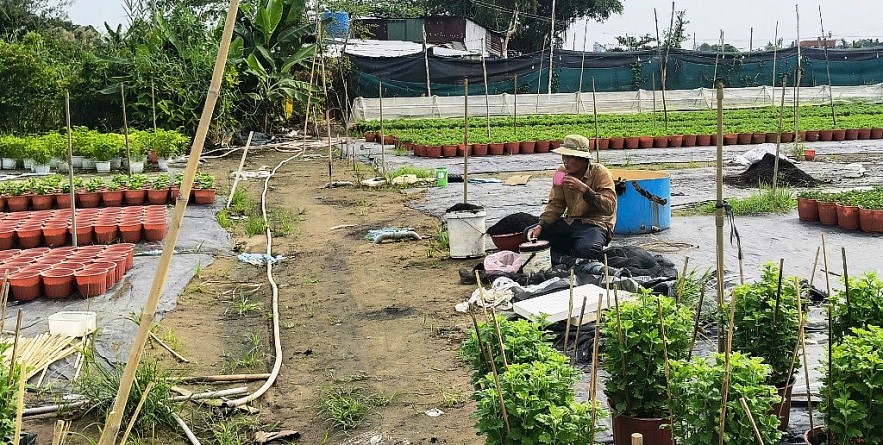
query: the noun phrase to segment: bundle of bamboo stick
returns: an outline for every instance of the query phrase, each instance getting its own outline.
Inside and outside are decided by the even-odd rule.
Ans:
[[[15,355],[15,359],[17,364],[28,363],[28,369],[27,380],[43,372],[53,363],[80,351],[81,341],[77,338],[45,333],[32,338],[19,337]],[[0,357],[0,365],[9,367],[13,352],[14,336],[0,337],[0,342],[10,345]]]

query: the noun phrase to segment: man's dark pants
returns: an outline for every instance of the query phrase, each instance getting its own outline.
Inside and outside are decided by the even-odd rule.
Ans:
[[[539,238],[550,241],[551,250],[555,253],[594,260],[602,260],[604,246],[609,242],[606,229],[577,220],[569,224],[563,218],[559,218],[555,223],[548,227],[543,228]]]

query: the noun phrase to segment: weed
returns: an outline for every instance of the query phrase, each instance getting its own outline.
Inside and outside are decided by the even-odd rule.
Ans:
[[[251,312],[258,310],[261,306],[259,303],[251,301],[245,293],[240,289],[238,297],[234,300],[232,305],[233,309],[239,317],[243,317]]]
[[[446,389],[440,386],[439,387],[439,394],[441,398],[440,407],[444,409],[459,407],[463,406],[468,399],[462,391],[455,389]]]
[[[198,260],[194,270],[194,277],[198,279],[199,278],[201,278],[201,274],[202,270],[201,260]]]
[[[430,169],[422,169],[417,167],[409,166],[404,166],[390,172],[387,172],[386,177],[387,181],[390,181],[395,178],[401,176],[410,174],[415,176],[419,178],[434,178],[434,171]]]
[[[174,350],[179,353],[183,353],[183,344],[182,342],[173,329],[169,327],[165,327],[165,333],[162,337],[163,342],[164,342],[170,347]]]
[[[259,431],[273,431],[279,428],[275,425],[267,425],[256,416],[238,415],[228,418],[219,418],[211,413],[201,413],[200,419],[193,422],[193,426],[199,429],[196,432],[199,437],[206,437],[208,443],[219,445],[243,445],[253,443],[252,439],[255,433]]]
[[[320,413],[325,416],[325,421],[329,423],[335,428],[345,431],[358,427],[367,416],[373,413],[375,408],[387,405],[394,399],[380,394],[367,394],[363,388],[351,386],[336,386],[324,389],[319,408]]]
[[[446,256],[449,250],[449,236],[448,231],[439,226],[436,235],[429,240],[427,256],[431,258],[438,256]]]
[[[292,213],[283,209],[272,209],[269,214],[269,217],[271,228],[274,234],[279,236],[286,237],[290,235],[292,231],[293,223],[295,219]]]
[[[233,222],[230,218],[230,211],[226,209],[219,211],[216,217],[218,222],[220,226],[226,230],[230,230],[233,226]]]
[[[760,191],[752,193],[750,196],[743,198],[733,198],[728,201],[735,215],[758,215],[771,213],[784,214],[796,207],[796,201],[791,190],[787,188],[779,187],[774,192],[772,188],[766,186],[762,186]],[[716,210],[714,202],[709,202],[701,205],[695,209],[694,213],[701,214],[713,214]]]
[[[242,351],[240,357],[235,360],[226,360],[223,367],[226,372],[231,372],[242,369],[251,371],[259,369],[265,364],[264,356],[265,357],[262,339],[257,331],[247,335],[245,347]]]
[[[261,216],[257,215],[249,215],[245,222],[245,231],[248,236],[254,236],[258,234],[264,233],[266,230],[266,226],[265,222]]]
[[[238,188],[234,193],[230,202],[230,209],[233,213],[245,215],[255,211],[255,204],[243,189]]]

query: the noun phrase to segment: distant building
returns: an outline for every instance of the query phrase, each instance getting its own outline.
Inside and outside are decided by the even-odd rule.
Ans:
[[[372,39],[383,41],[401,41],[418,43],[422,45],[424,28],[425,28],[427,43],[433,46],[433,51],[439,55],[451,55],[443,53],[446,48],[454,51],[452,52],[480,56],[483,52],[486,57],[497,57],[501,55],[503,35],[487,29],[468,19],[460,17],[428,17],[426,18],[392,19],[378,18],[367,18],[355,19],[354,22],[366,27],[373,34]]]
[[[822,39],[800,40],[800,48],[825,48],[823,47],[831,48],[835,48],[839,40],[827,38],[829,39]]]

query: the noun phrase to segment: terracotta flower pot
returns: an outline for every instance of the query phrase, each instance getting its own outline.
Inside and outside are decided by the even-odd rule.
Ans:
[[[814,149],[804,149],[804,159],[807,161],[811,161],[815,160],[816,156],[816,150]]]
[[[147,200],[148,204],[153,205],[164,205],[167,203],[169,194],[169,189],[148,189],[147,192]]]
[[[740,145],[744,145],[752,143],[752,137],[753,133],[738,133],[737,136],[737,143]]]
[[[597,143],[597,148],[601,150],[605,150],[610,148],[610,139],[608,138],[598,138]],[[558,148],[553,146],[552,148]]]
[[[194,200],[195,204],[202,205],[209,205],[213,204],[215,199],[216,193],[216,189],[194,189]]]
[[[708,134],[699,134],[701,135],[697,135],[697,140],[696,145],[701,146],[707,146],[711,145],[712,135]]]
[[[19,196],[10,196],[6,197],[6,202],[9,212],[17,212],[26,211],[30,203],[30,197],[25,195]]]
[[[667,136],[655,136],[654,139],[653,146],[657,148],[668,148],[669,144],[669,137]]]
[[[837,213],[836,204],[833,202],[828,202],[818,201],[817,204],[818,211],[819,221],[822,225],[828,225],[830,226],[837,225]]]
[[[41,283],[40,272],[35,270],[21,270],[9,276],[9,286],[12,298],[18,301],[30,301],[39,297],[41,293]]]
[[[859,137],[859,129],[855,128],[850,128],[852,129],[846,129],[845,132],[845,140],[857,140]]]
[[[92,269],[105,271],[105,284],[107,289],[111,288],[117,283],[116,276],[116,265],[114,262],[104,261],[97,260],[88,266],[87,265],[87,269]]]
[[[94,208],[99,206],[101,199],[100,193],[94,192],[83,192],[77,194],[77,198],[79,206],[83,208]]]
[[[42,229],[38,227],[36,228],[17,228],[16,233],[19,245],[22,249],[28,249],[38,247],[42,245]]]
[[[859,209],[860,221],[860,227],[864,232],[873,233],[883,233],[883,210],[873,210],[861,208]]]
[[[457,155],[457,145],[455,144],[447,144],[441,146],[441,156],[450,158],[451,157],[456,157]]]
[[[725,134],[723,138],[723,145],[733,145],[737,144],[738,140],[738,135],[736,134]]]
[[[821,141],[831,141],[833,137],[833,130],[827,129],[825,130],[819,130],[818,133],[818,140]]]
[[[871,128],[870,134],[870,138],[873,139],[883,139],[883,128]]]
[[[489,143],[488,146],[489,154],[492,155],[502,155],[504,152],[504,144],[502,143]]]
[[[697,135],[683,135],[682,143],[682,147],[692,147],[696,145],[697,145],[697,141],[698,137]]]
[[[814,222],[818,222],[819,218],[818,201],[813,199],[803,198],[797,198],[798,210],[798,216],[801,221]]]
[[[520,152],[520,142],[506,142],[508,143],[504,143],[504,153],[512,155],[521,153]]]
[[[622,137],[613,137],[609,138],[609,148],[612,149],[617,149],[615,150],[623,149],[625,144],[626,139]]]
[[[536,141],[535,148],[535,152],[538,153],[548,153],[550,150],[550,145],[551,145],[549,140],[539,140],[541,141]]]
[[[87,246],[92,244],[93,242],[92,238],[94,230],[92,225],[83,224],[82,222],[78,221],[77,230],[77,239],[78,245],[83,246]],[[68,233],[73,234],[73,230],[69,226]]]
[[[70,208],[71,202],[71,195],[68,193],[60,193],[55,195],[55,204],[56,208],[61,209],[65,209]]]
[[[137,243],[141,241],[142,233],[142,224],[139,222],[128,221],[124,222],[120,222],[118,226],[120,237],[124,243]]]
[[[758,132],[756,132],[751,134],[751,143],[754,144],[758,144],[765,143],[766,139],[766,133]]]
[[[669,419],[657,418],[637,418],[625,416],[612,416],[613,430],[613,441],[614,445],[631,445],[631,434],[638,433],[643,436],[644,443],[648,444],[665,445],[672,445],[673,443],[671,428],[663,428],[663,425],[671,423]]]
[[[829,443],[828,433],[823,426],[819,426],[807,431],[804,435],[804,440],[806,445],[816,445],[824,443],[826,444]]]
[[[777,142],[778,134],[777,132],[769,132],[765,133],[765,142],[768,143],[775,143]]]
[[[846,130],[844,129],[834,129],[832,133],[832,141],[842,141],[846,139]]]
[[[107,271],[86,267],[86,268],[76,271],[74,277],[79,292],[83,298],[91,298],[101,295],[107,291],[107,283],[106,281]]]
[[[123,192],[126,205],[133,206],[138,206],[143,205],[146,198],[147,191],[143,189],[136,189],[132,190],[126,190]]]
[[[471,153],[473,157],[474,156],[480,157],[485,156],[488,154],[488,144],[473,144]]]
[[[551,140],[550,143],[550,147],[551,149],[555,149],[559,148],[563,144],[563,140]]]
[[[46,210],[54,208],[55,203],[55,199],[54,195],[49,194],[45,195],[35,195],[31,196],[31,203],[32,209],[36,211],[41,210]]]
[[[363,136],[367,143],[368,142],[375,142],[375,137],[376,135],[374,131],[363,132]]]
[[[69,297],[73,293],[74,277],[75,270],[61,267],[54,267],[39,273],[42,279],[44,295],[48,298],[53,299],[61,299]]]
[[[777,392],[781,401],[772,405],[772,413],[776,415],[779,419],[779,430],[787,433],[790,420],[790,414],[792,398],[792,391],[795,380],[793,378],[787,385],[777,388]]]
[[[122,205],[124,197],[124,192],[121,190],[116,190],[112,191],[108,190],[101,191],[102,204],[107,207],[117,207]]]
[[[641,139],[638,137],[627,137],[625,138],[624,147],[627,149],[635,149],[639,148]]]
[[[869,128],[860,128],[858,132],[858,139],[861,140],[866,140],[871,138],[871,129]]]
[[[98,261],[111,262],[116,265],[115,272],[115,282],[121,281],[124,277],[126,270],[127,255],[125,253],[115,252],[107,252],[99,255],[96,259]]]
[[[523,154],[533,154],[535,150],[535,141],[522,141],[520,144],[520,153]]]
[[[14,242],[14,238],[15,232],[13,228],[0,228],[0,250],[4,251],[12,248]]]
[[[804,141],[807,142],[813,142],[818,141],[819,136],[819,132],[816,130],[807,130],[804,134]]]
[[[163,240],[166,234],[167,225],[164,219],[162,222],[152,221],[143,223],[144,233],[144,237],[146,241],[150,242],[154,242]]]
[[[860,226],[859,208],[855,206],[847,206],[838,204],[836,205],[837,219],[837,224],[841,229],[848,230],[857,230]]]
[[[789,132],[787,133],[782,133],[781,138],[781,142],[784,143],[790,143],[794,141],[794,134],[793,132]]]
[[[639,137],[639,148],[643,148],[644,149],[648,148],[652,148],[654,143],[655,138],[651,136],[643,136]]]
[[[99,244],[111,244],[116,242],[118,229],[116,221],[98,221],[93,227],[96,242]]]
[[[428,145],[426,148],[426,155],[427,157],[436,158],[441,157],[442,150],[442,146],[440,145]]]
[[[56,224],[50,225],[44,225],[42,229],[42,233],[44,240],[44,244],[49,247],[58,247],[67,244],[68,228],[66,223],[60,224]]]
[[[671,135],[673,136],[669,136],[668,146],[674,148],[678,148],[682,146],[683,142],[683,135]]]

